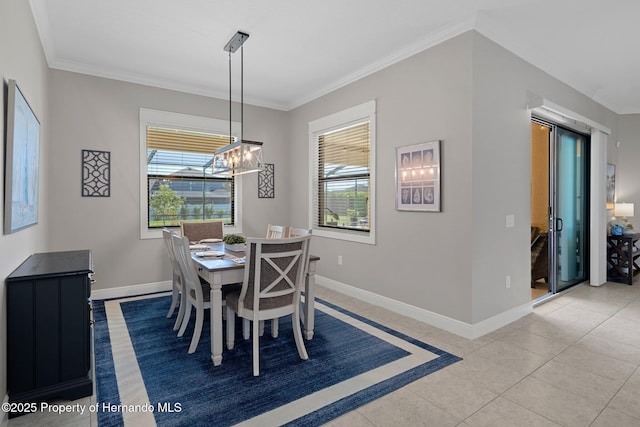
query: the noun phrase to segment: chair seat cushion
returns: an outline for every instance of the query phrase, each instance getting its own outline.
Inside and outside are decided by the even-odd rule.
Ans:
[[[293,304],[292,303],[293,294],[276,297],[260,299],[260,310],[268,310],[282,307]],[[237,312],[239,304],[240,291],[236,291],[228,294],[225,299],[227,306]],[[252,310],[254,309],[253,304],[253,298],[247,293],[243,304],[245,309]]]
[[[227,285],[222,286],[222,292],[223,300],[227,298],[229,294],[236,293],[240,294],[238,293],[240,292],[242,287],[242,283],[237,283],[233,284]]]
[[[228,294],[234,292],[240,292],[242,285],[241,283],[226,285],[222,287],[222,299],[226,300]],[[210,291],[211,289],[210,284],[201,278],[200,280],[202,288],[204,302],[210,302]],[[192,288],[190,291],[192,297],[196,299],[195,293]]]
[[[200,279],[200,282],[202,289],[204,303],[210,301],[210,284],[202,279],[201,277]],[[195,299],[196,297],[194,289],[190,289],[190,293],[191,297]]]

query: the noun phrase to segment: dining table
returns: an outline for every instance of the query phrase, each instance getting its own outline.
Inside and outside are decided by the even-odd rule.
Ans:
[[[208,243],[206,251],[202,248],[190,251],[200,277],[210,284],[210,319],[211,341],[211,359],[215,366],[222,364],[223,342],[223,320],[222,311],[223,307],[222,286],[243,283],[245,268],[245,252],[241,250],[232,251],[223,243]],[[303,335],[308,340],[312,340],[314,333],[315,275],[317,262],[320,258],[314,255],[310,255],[305,274],[305,283],[303,305],[301,316],[303,324]]]

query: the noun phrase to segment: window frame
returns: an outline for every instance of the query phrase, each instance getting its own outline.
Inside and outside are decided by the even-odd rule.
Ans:
[[[369,244],[376,244],[376,196],[376,101],[372,100],[321,118],[308,123],[309,151],[309,226],[313,231],[313,235],[323,237]],[[320,226],[317,221],[318,215],[318,173],[319,166],[318,151],[318,136],[333,131],[369,120],[370,144],[369,185],[369,230],[355,230]]]
[[[229,121],[199,116],[141,108],[139,114],[140,136],[139,166],[140,214],[140,239],[151,239],[162,238],[162,228],[149,228],[147,223],[148,217],[148,193],[147,156],[147,126],[166,127],[191,131],[207,132],[219,134],[229,134]],[[231,233],[242,234],[242,176],[235,176],[234,181],[234,200],[235,208],[233,225],[224,225],[225,234]],[[239,134],[240,126],[239,122],[231,122],[232,137]]]

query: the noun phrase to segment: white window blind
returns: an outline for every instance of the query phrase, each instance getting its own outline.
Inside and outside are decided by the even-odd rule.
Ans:
[[[147,195],[148,211],[147,226],[151,228],[178,225],[181,221],[222,220],[227,224],[233,224],[235,206],[234,199],[234,180],[230,178],[219,178],[212,174],[212,160],[214,151],[230,143],[229,136],[211,133],[156,126],[147,126],[146,131]]]
[[[316,225],[323,227],[329,227],[347,229],[365,232],[369,230],[369,223],[368,219],[370,215],[369,198],[370,178],[370,121],[366,121],[323,133],[317,135],[317,175]]]

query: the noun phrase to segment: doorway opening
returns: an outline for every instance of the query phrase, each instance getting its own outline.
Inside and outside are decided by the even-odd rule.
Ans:
[[[531,300],[543,299],[588,279],[589,265],[589,171],[590,158],[589,136],[537,118],[532,118],[531,130]]]
[[[550,158],[549,151],[551,128],[545,124],[532,121],[531,126],[531,246],[531,299],[535,300],[549,294],[549,255],[548,240],[549,226],[549,168]]]

